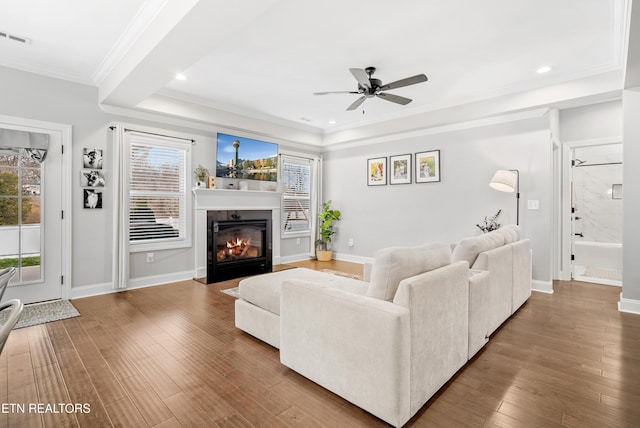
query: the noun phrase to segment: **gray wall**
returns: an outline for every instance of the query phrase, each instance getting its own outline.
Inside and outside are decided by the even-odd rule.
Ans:
[[[622,137],[623,127],[622,100],[602,103],[562,110],[560,112],[560,138],[562,142],[571,142],[616,137]]]
[[[334,248],[342,257],[372,257],[376,250],[389,246],[410,245],[435,241],[455,243],[463,238],[481,233],[475,225],[500,209],[504,210],[499,220],[502,224],[515,223],[515,194],[495,191],[487,185],[496,169],[519,169],[521,174],[520,187],[521,193],[520,220],[525,236],[531,238],[534,258],[534,280],[551,281],[552,224],[551,144],[549,116],[539,118],[424,136],[325,153],[324,200],[333,199],[334,207],[341,210],[343,219],[339,223]],[[439,149],[441,161],[441,183],[432,183],[368,187],[366,181],[367,158],[404,154]],[[527,200],[539,200],[540,210],[527,210]],[[347,242],[352,237],[355,246],[348,247]]]
[[[112,235],[112,220],[114,213],[110,202],[113,196],[113,190],[109,183],[112,166],[112,143],[110,134],[107,128],[109,124],[116,122],[149,127],[170,132],[178,132],[197,141],[192,152],[192,164],[194,168],[200,163],[213,172],[215,165],[215,146],[217,129],[201,130],[169,125],[165,123],[149,121],[107,114],[99,108],[97,88],[42,76],[0,66],[0,114],[72,125],[72,149],[73,153],[72,190],[73,211],[72,246],[73,287],[111,283]],[[107,185],[104,190],[104,210],[83,210],[79,178],[83,148],[97,148],[105,150]],[[194,270],[194,248],[154,251],[155,263],[146,263],[146,253],[131,253],[130,275],[132,279],[190,271]],[[283,242],[284,256],[300,253],[294,239],[292,244]],[[291,149],[276,139],[270,139],[280,145],[281,149]],[[259,135],[252,138],[266,138]],[[297,152],[304,151],[294,147]]]

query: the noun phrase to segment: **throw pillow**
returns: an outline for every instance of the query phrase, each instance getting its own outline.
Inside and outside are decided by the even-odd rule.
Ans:
[[[392,301],[400,282],[405,279],[450,264],[451,258],[449,246],[439,243],[431,243],[413,247],[392,247],[379,250],[375,255],[371,275],[370,284],[367,292],[367,296],[385,300]]]

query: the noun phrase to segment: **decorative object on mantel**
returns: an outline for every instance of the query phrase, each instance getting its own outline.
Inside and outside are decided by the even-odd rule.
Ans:
[[[336,232],[333,228],[333,222],[341,219],[341,212],[338,210],[331,209],[331,199],[322,205],[322,210],[318,215],[320,220],[319,229],[320,238],[316,242],[316,257],[318,261],[330,261],[332,258],[331,238]]]
[[[497,211],[497,212],[494,216],[489,219],[485,216],[484,221],[482,224],[476,224],[477,227],[485,233],[491,232],[491,231],[499,229],[501,225],[496,221],[499,216],[501,213],[501,209]]]
[[[216,187],[216,177],[214,176],[209,176],[208,179],[208,188],[211,189],[215,189]]]
[[[516,225],[519,225],[519,202],[520,198],[519,187],[519,170],[497,170],[489,184],[494,189],[503,192],[516,192]]]
[[[199,164],[197,168],[195,169],[194,173],[196,177],[198,180],[196,183],[196,187],[201,188],[205,188],[207,184],[206,182],[208,175],[209,177],[209,173],[208,169]]]

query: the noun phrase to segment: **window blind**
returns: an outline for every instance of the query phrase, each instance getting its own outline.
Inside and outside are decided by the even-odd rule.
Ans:
[[[131,133],[129,149],[129,239],[132,244],[136,243],[159,242],[185,240],[186,236],[187,159],[190,150],[188,145],[180,141],[172,141],[171,139]]]
[[[281,179],[285,185],[285,189],[282,200],[282,222],[283,234],[289,234],[305,232],[310,232],[312,224],[311,211],[311,159],[304,159],[282,155],[282,170]]]

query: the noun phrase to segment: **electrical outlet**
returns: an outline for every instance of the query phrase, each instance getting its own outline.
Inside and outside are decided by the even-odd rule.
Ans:
[[[349,238],[348,241],[348,245],[349,247],[353,247],[354,245],[354,240],[353,238]]]
[[[147,263],[153,263],[155,261],[154,257],[154,253],[147,253],[146,255],[146,259]]]

